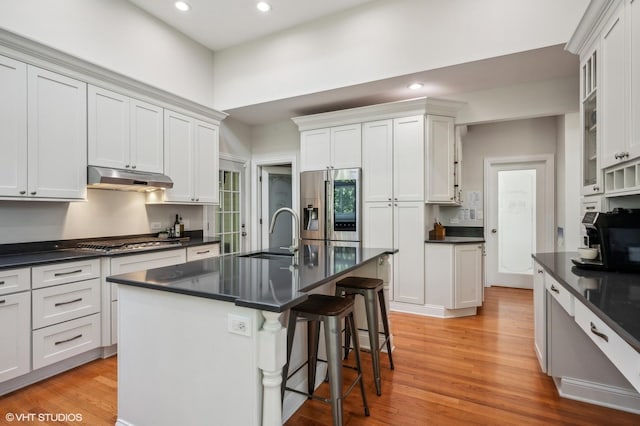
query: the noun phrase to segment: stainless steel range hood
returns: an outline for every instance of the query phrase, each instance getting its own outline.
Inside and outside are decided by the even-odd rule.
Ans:
[[[173,188],[173,182],[168,176],[158,173],[144,172],[133,170],[126,170],[111,168],[92,166],[88,166],[88,173],[87,188],[105,189],[129,191],[149,192],[161,189]]]

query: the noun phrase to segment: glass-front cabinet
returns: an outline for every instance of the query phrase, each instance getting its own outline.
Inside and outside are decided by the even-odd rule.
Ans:
[[[603,193],[602,176],[599,157],[600,151],[600,147],[598,127],[598,98],[597,94],[598,80],[598,64],[597,49],[590,53],[581,64],[581,84],[582,140],[582,195],[589,195]]]

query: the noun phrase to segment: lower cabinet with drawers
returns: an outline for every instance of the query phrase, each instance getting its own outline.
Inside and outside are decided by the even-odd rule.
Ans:
[[[22,268],[0,271],[0,383],[27,373],[31,370],[31,362],[30,358],[31,348],[31,302],[30,291],[31,287],[30,268]]]

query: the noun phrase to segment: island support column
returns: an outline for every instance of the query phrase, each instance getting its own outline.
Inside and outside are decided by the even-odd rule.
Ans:
[[[286,361],[286,329],[281,326],[280,319],[281,313],[261,311],[265,321],[262,328],[258,333],[259,339],[259,367],[262,372],[263,398],[262,401],[262,426],[282,426],[282,401],[281,397],[282,369]]]

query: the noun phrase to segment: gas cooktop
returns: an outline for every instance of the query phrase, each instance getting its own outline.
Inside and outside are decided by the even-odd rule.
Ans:
[[[182,244],[181,240],[175,239],[163,239],[155,237],[138,237],[134,238],[116,239],[89,241],[78,243],[77,247],[84,250],[89,250],[106,253],[112,253],[135,252],[140,251],[160,249],[168,247],[180,247]]]

